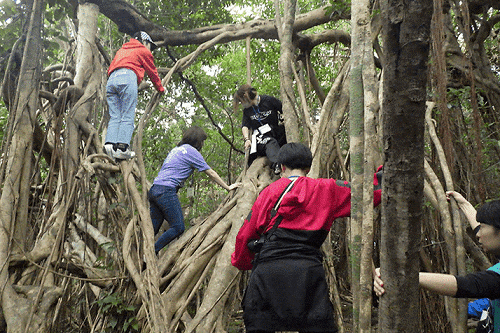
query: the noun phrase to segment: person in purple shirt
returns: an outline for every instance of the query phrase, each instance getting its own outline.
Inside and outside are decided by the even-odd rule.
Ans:
[[[228,191],[235,189],[241,185],[241,183],[237,183],[229,185],[206,163],[200,151],[207,137],[203,129],[197,126],[192,126],[185,131],[182,139],[175,148],[170,151],[163,164],[148,193],[148,197],[150,204],[150,214],[154,229],[155,236],[159,231],[165,219],[168,223],[169,227],[158,239],[155,243],[155,252],[157,253],[174,239],[182,234],[185,230],[183,214],[177,192],[183,185],[185,180],[192,174],[195,169],[200,172],[204,172],[214,181],[219,185]]]

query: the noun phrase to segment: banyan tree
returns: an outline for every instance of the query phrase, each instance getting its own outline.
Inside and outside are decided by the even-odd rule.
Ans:
[[[419,292],[416,274],[420,270],[460,274],[489,267],[491,259],[482,252],[453,202],[447,203],[445,191],[455,189],[476,205],[499,196],[499,156],[500,62],[499,58],[500,4],[495,0],[337,1],[197,1],[51,0],[4,1],[0,3],[0,65],[2,77],[0,186],[0,332],[243,332],[240,303],[248,275],[231,266],[230,259],[236,235],[261,190],[276,179],[266,158],[259,158],[247,168],[240,128],[241,115],[232,111],[232,96],[238,86],[246,82],[282,100],[288,142],[301,141],[309,146],[315,158],[309,176],[350,180],[352,191],[352,218],[336,221],[322,250],[340,331],[467,332],[466,302]],[[198,175],[180,193],[188,225],[184,233],[156,256],[147,192],[163,158],[179,139],[180,131],[191,123],[199,124],[211,134],[202,152],[228,182],[241,181],[241,188],[224,194]],[[146,31],[160,47],[154,57],[167,94],[160,96],[147,84],[141,86],[133,144],[137,158],[115,162],[102,151],[108,116],[105,94],[106,70],[120,44],[139,30]],[[379,303],[371,297],[371,269],[380,264],[392,273],[387,283],[396,287]],[[371,207],[370,180],[377,166],[384,165],[382,209]]]

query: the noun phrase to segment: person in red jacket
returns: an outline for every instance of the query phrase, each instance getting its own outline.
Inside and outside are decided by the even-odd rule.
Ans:
[[[136,34],[118,50],[107,72],[109,77],[106,88],[110,119],[108,125],[104,148],[105,151],[110,157],[118,159],[128,159],[135,156],[135,152],[131,151],[129,147],[134,128],[135,109],[137,104],[138,86],[142,81],[146,72],[157,90],[161,93],[165,91],[154,63],[152,52],[157,46],[146,32],[141,31]]]
[[[336,332],[333,307],[330,301],[320,248],[336,218],[350,216],[351,200],[351,191],[349,182],[332,179],[314,179],[306,176],[312,164],[312,155],[310,149],[301,143],[287,143],[279,149],[278,160],[282,169],[282,177],[264,189],[259,195],[236,237],[235,250],[231,257],[231,264],[241,270],[252,270],[242,304],[244,312],[244,321],[247,333],[260,333],[280,331],[321,332]],[[378,171],[374,178],[374,205],[381,203],[381,183],[382,171]],[[295,179],[293,186],[283,197],[276,214],[271,214],[272,209],[285,189]],[[257,239],[265,239],[258,254],[254,253],[250,249]],[[280,220],[279,227],[273,228],[275,222]]]

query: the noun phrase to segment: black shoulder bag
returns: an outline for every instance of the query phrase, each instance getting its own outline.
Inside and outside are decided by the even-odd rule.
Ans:
[[[270,231],[264,234],[258,239],[250,240],[247,244],[247,246],[251,252],[258,253],[261,249],[264,244],[270,239],[283,219],[282,216],[279,215]],[[291,190],[297,178],[295,178],[290,182],[280,196],[278,200],[274,206],[271,210],[271,219],[275,217],[276,215],[282,200],[286,193]]]

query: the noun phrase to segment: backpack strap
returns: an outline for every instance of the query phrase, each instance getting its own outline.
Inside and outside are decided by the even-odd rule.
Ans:
[[[282,200],[286,193],[288,193],[292,188],[297,178],[294,178],[287,186],[280,196],[278,200],[272,209],[270,215],[271,215],[271,219],[275,217],[276,215]],[[271,230],[269,231],[265,237],[265,241],[269,240],[270,238],[274,233],[281,222],[283,218],[282,216],[278,216]]]

